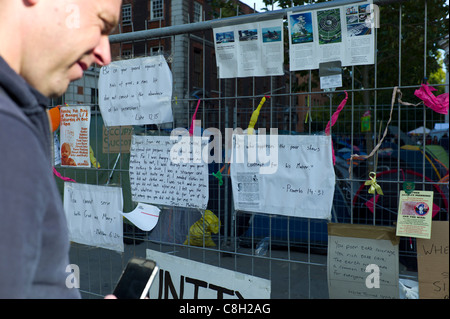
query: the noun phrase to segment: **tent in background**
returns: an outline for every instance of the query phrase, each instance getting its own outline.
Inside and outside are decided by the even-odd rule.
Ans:
[[[416,135],[420,135],[426,133],[424,134],[428,134],[432,131],[431,130],[425,127],[421,126],[422,127],[419,127],[413,130],[408,132],[408,134]]]

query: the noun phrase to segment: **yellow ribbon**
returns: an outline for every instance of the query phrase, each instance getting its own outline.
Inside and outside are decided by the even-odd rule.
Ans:
[[[248,128],[247,133],[249,134],[247,135],[252,135],[254,131],[254,127],[258,119],[260,111],[262,106],[265,102],[266,100],[266,96],[264,96],[261,100],[257,108],[252,114]]]
[[[380,186],[377,184],[376,179],[376,173],[374,172],[370,172],[369,174],[369,178],[372,179],[365,182],[366,187],[368,185],[370,185],[370,187],[368,191],[368,193],[373,194],[375,194],[375,192],[380,195],[384,195],[382,190]]]
[[[91,146],[90,147],[90,160],[92,165],[96,168],[100,168],[100,163],[98,163],[96,158],[95,157],[94,152]]]

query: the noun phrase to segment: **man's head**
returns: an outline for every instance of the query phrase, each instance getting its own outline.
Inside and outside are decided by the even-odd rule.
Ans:
[[[18,1],[0,0],[0,54],[13,69],[19,74],[32,86],[46,96],[53,97],[63,95],[71,81],[81,78],[84,71],[95,62],[101,66],[110,63],[111,57],[108,35],[116,25],[120,14],[122,0],[24,0]]]

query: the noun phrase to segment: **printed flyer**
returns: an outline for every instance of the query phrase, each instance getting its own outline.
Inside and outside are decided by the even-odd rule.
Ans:
[[[90,144],[89,138],[90,118],[90,106],[69,106],[65,107],[62,107],[60,111],[60,154],[61,166],[90,167],[90,152],[89,148]]]
[[[217,64],[219,72],[219,78],[249,77],[252,76],[275,76],[284,74],[283,67],[284,56],[283,39],[283,19],[268,20],[268,21],[220,27],[214,28],[215,45]]]
[[[404,191],[400,191],[399,211],[398,214],[396,235],[399,236],[413,237],[426,239],[430,239],[431,235],[432,214],[433,202],[433,191],[412,191],[409,195]]]
[[[369,1],[348,6],[344,6],[321,10],[315,10],[307,12],[288,12],[290,68],[290,71],[318,69],[320,63],[335,61],[341,61],[342,66],[365,65],[374,63],[375,44],[374,39],[374,14],[372,10],[373,4]]]

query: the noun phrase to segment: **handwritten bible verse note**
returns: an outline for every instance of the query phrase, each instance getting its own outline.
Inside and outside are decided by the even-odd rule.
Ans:
[[[124,252],[123,237],[123,216],[118,212],[123,210],[123,205],[122,188],[65,182],[64,187],[64,208],[67,220],[70,240],[77,243],[109,249],[121,252]]]
[[[156,124],[171,122],[173,121],[173,117],[171,105],[172,95],[172,75],[167,63],[162,55],[118,61],[117,61],[101,68],[98,84],[99,92],[99,105],[105,125],[114,126]]]
[[[327,262],[329,299],[394,299],[399,298],[398,278],[399,274],[398,253],[399,249],[398,242],[395,237],[395,228],[368,225],[338,224],[329,223],[328,228],[328,247]]]
[[[131,190],[133,201],[147,203],[182,207],[206,209],[208,201],[208,165],[201,159],[202,150],[208,141],[199,137],[193,137],[185,136],[179,139],[168,136],[139,136],[133,135],[130,153],[130,165],[129,170]]]
[[[265,136],[245,135],[233,135],[233,143],[231,165],[231,175],[234,203],[237,210],[301,217],[325,219],[331,219],[331,210],[334,193],[335,181],[335,175],[332,162],[331,136],[299,136],[269,135]]]

